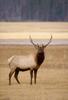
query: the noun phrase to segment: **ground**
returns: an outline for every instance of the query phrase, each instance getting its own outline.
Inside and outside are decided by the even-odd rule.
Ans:
[[[0,67],[0,100],[68,100],[68,70],[64,69],[52,69],[40,68],[38,71],[37,82],[36,86],[33,82],[33,85],[30,85],[30,75],[29,71],[25,72],[20,72],[19,75],[19,79],[21,83],[20,85],[18,84],[17,83],[15,79],[14,78],[13,76],[12,79],[12,83],[10,87],[8,83],[9,82],[8,80],[8,76],[10,69],[7,67]]]
[[[33,46],[20,46],[16,45],[18,46],[9,45],[11,46],[7,45],[0,45],[0,100],[68,100],[68,46],[49,46],[46,50],[45,48],[46,56],[44,63],[41,66],[38,71],[37,82],[37,84],[30,85],[30,75],[29,71],[25,72],[20,72],[19,75],[19,79],[21,83],[20,85],[18,84],[14,78],[13,76],[12,78],[12,83],[10,87],[9,84],[9,76],[8,78],[10,70],[8,64],[8,62],[7,61],[10,56],[15,55],[20,55],[32,53],[36,50],[35,49]]]

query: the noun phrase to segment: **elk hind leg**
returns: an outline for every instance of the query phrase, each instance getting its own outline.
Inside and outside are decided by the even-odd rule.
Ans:
[[[9,74],[9,85],[11,85],[11,78],[15,70],[16,69],[12,69]]]
[[[19,69],[16,69],[15,72],[14,76],[18,84],[20,84],[19,80],[18,79]]]

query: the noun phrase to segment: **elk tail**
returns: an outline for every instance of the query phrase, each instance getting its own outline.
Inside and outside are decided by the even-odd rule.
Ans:
[[[10,57],[8,60],[8,64],[10,65],[14,57],[14,56]]]

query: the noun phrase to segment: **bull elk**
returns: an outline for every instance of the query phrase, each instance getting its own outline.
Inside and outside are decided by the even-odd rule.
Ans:
[[[35,44],[32,39],[31,36],[29,37],[31,42],[37,51],[36,54],[31,54],[23,56],[25,55],[17,55],[13,56],[8,59],[8,63],[10,68],[9,79],[9,85],[11,85],[11,78],[14,72],[15,72],[14,76],[17,82],[20,84],[19,80],[18,79],[19,70],[20,71],[24,72],[22,71],[28,71],[29,69],[31,78],[30,83],[31,84],[32,84],[33,74],[34,71],[34,81],[35,85],[36,83],[37,72],[39,68],[43,62],[45,58],[45,56],[44,49],[49,45],[52,40],[52,35],[48,43],[45,45],[42,44],[42,45]]]

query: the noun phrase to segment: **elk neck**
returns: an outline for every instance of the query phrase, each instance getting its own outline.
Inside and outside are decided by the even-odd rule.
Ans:
[[[45,52],[37,52],[36,59],[37,66],[38,64],[40,66],[43,62],[45,58],[44,53]]]

